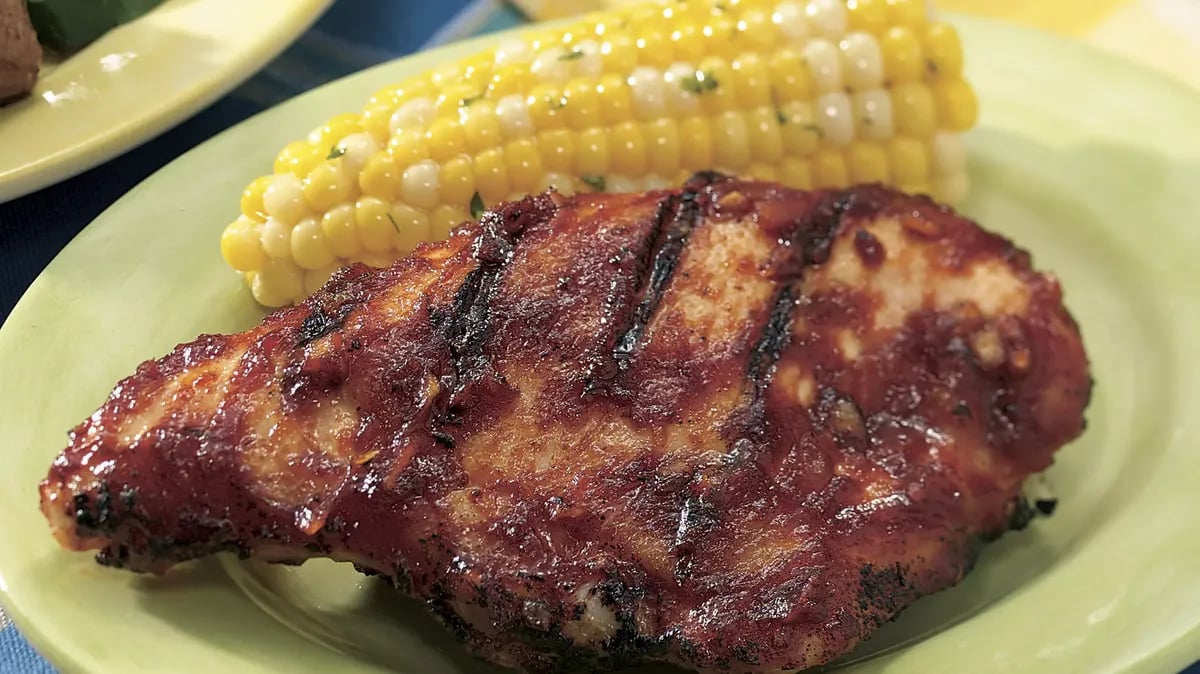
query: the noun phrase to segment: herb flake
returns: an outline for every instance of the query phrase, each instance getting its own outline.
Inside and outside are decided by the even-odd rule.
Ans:
[[[336,159],[345,155],[347,151],[345,147],[339,145],[335,145],[331,147],[331,148],[326,158],[327,160],[331,160]]]
[[[575,48],[570,51],[558,57],[558,61],[570,61],[579,59],[584,56],[584,52],[577,48]]]
[[[713,91],[719,86],[719,82],[711,73],[703,71],[696,71],[692,76],[680,80],[680,85],[686,91],[698,95],[708,91]]]
[[[820,137],[824,137],[824,133],[820,126],[814,123],[807,123],[803,125],[803,129],[810,131],[814,133]]]
[[[481,217],[485,210],[485,205],[480,193],[476,191],[473,195],[470,201],[470,214],[473,219],[477,220]]]
[[[787,124],[790,120],[789,115],[779,108],[776,108],[776,116],[778,123],[782,125]]]
[[[390,212],[387,212],[386,215],[387,218],[397,233],[401,233],[401,229],[398,223],[394,217]]]
[[[460,100],[460,107],[466,107],[483,98],[484,98],[485,94],[481,93],[474,96],[464,98]]]
[[[592,174],[585,174],[580,176],[580,180],[595,192],[604,192],[606,189],[606,181],[604,175]]]

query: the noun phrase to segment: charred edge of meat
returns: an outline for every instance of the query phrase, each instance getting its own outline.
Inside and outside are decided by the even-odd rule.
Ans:
[[[674,216],[679,205],[679,196],[672,194],[659,201],[650,230],[639,243],[636,254],[637,258],[636,277],[634,285],[636,289],[635,294],[642,292],[647,286],[653,261],[657,251],[661,250],[664,232],[667,224]],[[590,394],[595,388],[597,379],[604,380],[612,379],[619,368],[615,355],[613,359],[604,360],[599,366],[593,365],[586,379],[584,391]],[[611,321],[620,308],[621,299],[625,292],[614,284],[605,300],[604,311],[606,321]],[[637,312],[631,312],[625,325],[617,329],[615,346],[621,344],[623,339],[633,329],[638,317]]]
[[[664,296],[693,231],[699,221],[703,211],[701,200],[704,191],[708,186],[724,177],[714,173],[689,180],[679,197],[674,219],[661,233],[661,241],[656,242],[656,250],[641,299],[633,315],[630,325],[618,339],[613,349],[612,357],[622,369],[626,367],[635,351],[645,329],[653,317]]]
[[[296,339],[296,347],[301,348],[316,340],[328,335],[341,328],[351,312],[362,303],[364,296],[362,282],[374,271],[365,265],[355,264],[341,269],[334,274],[324,287],[327,293],[313,296],[306,304],[315,305],[303,321]]]

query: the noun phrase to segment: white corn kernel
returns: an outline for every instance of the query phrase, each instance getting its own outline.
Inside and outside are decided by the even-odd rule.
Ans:
[[[964,172],[966,167],[967,154],[964,140],[961,134],[945,132],[939,132],[934,135],[931,151],[932,157],[932,168],[935,176],[952,176]]]
[[[294,223],[306,215],[308,211],[303,195],[303,185],[300,179],[294,175],[288,173],[276,175],[263,193],[263,205],[268,215],[288,223]]]
[[[664,94],[667,108],[671,117],[677,118],[698,113],[700,109],[700,104],[697,94],[685,87],[683,83],[690,80],[694,82],[697,76],[697,70],[695,66],[687,63],[678,62],[671,65],[664,75]]]
[[[345,137],[335,146],[335,150],[341,153],[342,172],[348,173],[352,180],[356,180],[363,167],[369,158],[381,149],[379,144],[370,133],[355,133]]]
[[[401,196],[404,201],[419,208],[432,208],[438,205],[439,175],[439,166],[431,160],[424,160],[408,167],[403,172],[401,188]]]
[[[647,66],[642,66],[635,69],[628,78],[628,83],[632,91],[633,105],[638,118],[645,120],[655,119],[667,115],[665,85],[663,75],[658,69]]]
[[[512,140],[530,136],[533,132],[533,123],[529,111],[525,96],[515,94],[501,98],[496,105],[496,113],[501,131],[506,140]]]
[[[536,55],[529,70],[544,83],[565,83],[571,76],[570,58],[567,51],[561,47],[546,48]]]
[[[809,23],[816,35],[832,39],[839,39],[846,31],[848,18],[844,0],[809,0],[806,8],[806,12]]]
[[[274,217],[269,217],[263,227],[261,233],[261,242],[263,250],[272,258],[285,258],[291,255],[290,236],[291,226]]]
[[[809,67],[814,85],[818,93],[824,93],[844,90],[841,68],[841,57],[839,48],[831,41],[822,39],[815,39],[808,42],[803,48],[803,56]]]
[[[802,44],[810,37],[810,29],[804,6],[797,2],[785,2],[777,5],[772,15],[772,20],[785,40],[792,44]]]
[[[854,123],[851,104],[849,96],[843,92],[833,92],[818,97],[816,102],[817,122],[824,143],[833,147],[841,147],[850,143],[854,138]]]
[[[856,90],[871,88],[881,86],[883,78],[882,56],[878,41],[870,34],[856,31],[848,35],[839,42],[842,58],[842,70],[847,87]]]
[[[402,103],[391,116],[389,123],[389,131],[394,135],[402,131],[424,132],[436,116],[436,104],[432,99],[425,97],[417,97]]]
[[[571,62],[573,66],[573,73],[575,77],[598,79],[603,75],[603,60],[601,54],[601,45],[595,40],[582,40],[573,47],[571,55]]]
[[[494,63],[498,68],[503,66],[515,64],[526,64],[532,62],[534,58],[533,52],[528,42],[520,38],[507,40],[499,45],[494,52]]]
[[[890,95],[883,89],[870,89],[853,93],[854,116],[857,121],[857,134],[866,140],[883,141],[890,140],[894,135],[894,126]]]

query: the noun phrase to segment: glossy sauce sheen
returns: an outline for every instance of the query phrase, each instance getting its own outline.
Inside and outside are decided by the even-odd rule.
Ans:
[[[1081,431],[1091,386],[1083,345],[1054,278],[1033,271],[1023,251],[930,201],[871,186],[838,192],[800,192],[701,173],[679,190],[636,195],[540,195],[503,206],[383,271],[349,267],[301,306],[277,311],[249,333],[201,338],[139,368],[72,437],[42,486],[43,509],[62,544],[73,549],[100,548],[100,563],[160,573],[176,562],[222,550],[288,563],[322,555],[352,562],[423,599],[478,655],[533,672],[610,667],[641,659],[667,660],[705,671],[774,671],[822,664],[846,652],[919,596],[953,585],[970,569],[980,543],[1021,521],[1020,485]]]

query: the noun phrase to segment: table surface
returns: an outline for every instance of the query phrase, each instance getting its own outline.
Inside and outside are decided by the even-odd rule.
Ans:
[[[185,151],[248,117],[307,90],[369,66],[438,44],[514,26],[524,20],[518,12],[497,0],[442,0],[435,2],[409,0],[338,0],[305,34],[242,86],[162,135],[94,169],[30,195],[0,205],[0,323],[5,319],[36,276],[75,235],[126,191]],[[1058,3],[1018,1],[985,5],[976,0],[947,0],[939,5],[963,4],[966,10],[1002,4],[1011,12],[1026,11],[1030,23],[1102,44],[1111,39],[1104,29],[1104,18],[1154,31],[1121,15],[1135,0],[1107,0],[1103,2],[1068,0]],[[0,674],[55,672],[54,668],[36,653],[0,612]],[[1065,23],[1063,11],[1046,13],[1035,8],[1051,5],[1087,6],[1074,16],[1086,18]],[[1116,45],[1115,49],[1148,58],[1146,49]],[[1200,0],[1175,0],[1193,8],[1200,19]],[[1161,58],[1161,65],[1170,72],[1175,58]],[[1200,27],[1197,23],[1196,43],[1181,49],[1200,48]],[[1096,6],[1103,6],[1109,13],[1097,19]],[[1199,662],[1184,674],[1200,674]],[[1123,45],[1131,44],[1130,31],[1126,30]],[[1163,0],[1151,0],[1142,4],[1163,5]],[[1176,58],[1196,63],[1182,52]],[[1200,69],[1180,70],[1200,75]],[[548,3],[526,2],[525,6]]]

